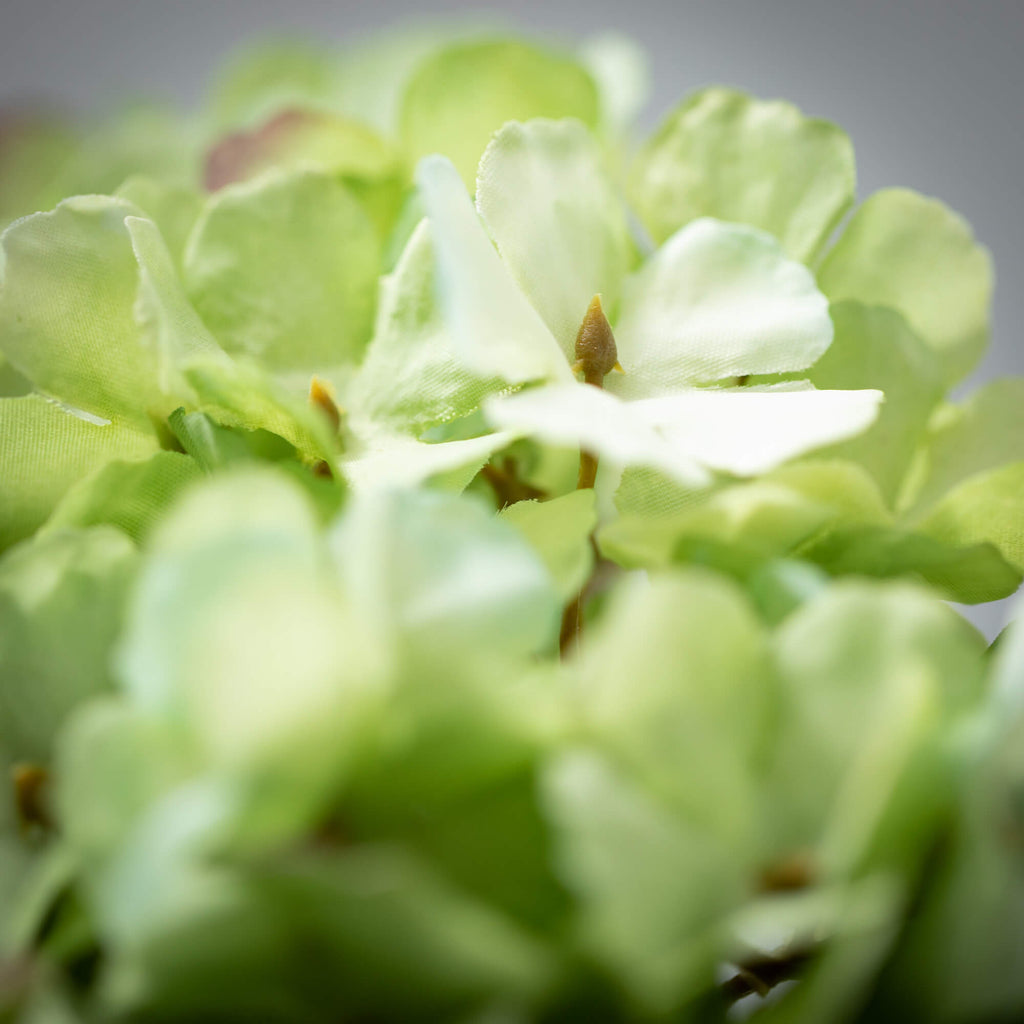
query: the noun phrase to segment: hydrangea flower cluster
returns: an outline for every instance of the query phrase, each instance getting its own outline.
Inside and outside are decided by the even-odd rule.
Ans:
[[[938,201],[898,188],[857,199],[852,144],[837,126],[723,86],[698,90],[637,145],[645,59],[628,40],[602,35],[575,49],[450,29],[392,35],[342,49],[270,42],[237,55],[193,116],[137,107],[88,131],[28,112],[0,121],[0,625],[0,1013],[23,1024],[57,1021],[724,1021],[742,1013],[775,1024],[906,1019],[977,1023],[1024,1014],[1023,626],[990,646],[947,602],[983,603],[1013,594],[1024,571],[1024,383],[1006,379],[951,401],[988,343],[992,268],[964,221]]]

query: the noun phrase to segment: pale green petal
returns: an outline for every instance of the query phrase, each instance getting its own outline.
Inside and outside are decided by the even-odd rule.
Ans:
[[[705,216],[750,224],[776,236],[789,256],[800,261],[812,260],[855,198],[855,169],[852,145],[843,131],[827,121],[808,118],[787,102],[758,100],[730,88],[713,87],[695,93],[671,114],[638,155],[630,180],[630,194],[647,227],[659,243],[692,219]]]
[[[117,190],[116,196],[134,205],[157,225],[176,267],[180,270],[187,240],[192,228],[200,213],[203,205],[203,198],[198,189],[178,184],[170,184],[155,178],[142,176],[129,177]]]
[[[515,528],[499,520],[483,502],[464,496],[428,492],[378,491],[357,495],[332,534],[332,547],[348,592],[359,596],[361,612],[397,645],[408,644],[447,658],[468,650],[527,655],[544,647],[556,634],[561,602],[552,579],[539,556]]]
[[[555,833],[555,866],[563,883],[580,903],[577,940],[619,978],[631,995],[653,1017],[669,1016],[671,1011],[713,985],[716,945],[707,933],[719,914],[738,901],[740,885],[732,855],[711,837],[676,816],[604,758],[588,751],[566,752],[547,766],[542,779],[542,802]]]
[[[809,379],[819,389],[846,389],[877,388],[886,395],[876,422],[861,435],[834,448],[827,454],[857,462],[872,474],[890,503],[894,505],[909,464],[926,430],[930,414],[943,395],[945,385],[929,348],[912,332],[902,317],[890,310],[863,306],[855,302],[842,302],[833,306],[831,312],[836,331],[834,342],[817,363],[806,372]]]
[[[933,506],[925,517],[915,524],[918,530],[947,544],[962,546],[988,543],[995,545],[1002,556],[1019,569],[1024,570],[1024,462],[1017,462],[972,477],[955,488]]]
[[[340,468],[355,491],[366,491],[392,487],[409,487],[431,480],[435,485],[442,484],[448,489],[458,491],[464,489],[494,453],[509,445],[518,435],[508,430],[467,439],[432,443],[422,442],[407,436],[375,435],[366,442],[361,450],[349,455],[340,463]]]
[[[1024,462],[1024,377],[995,380],[979,389],[962,404],[946,406],[937,413],[931,425],[930,434],[908,480],[902,502],[908,520],[915,521],[954,488],[973,477],[1015,462]]]
[[[583,648],[578,713],[585,727],[656,795],[676,808],[689,824],[717,836],[753,865],[757,859],[757,781],[768,751],[774,701],[767,637],[739,587],[711,573],[692,571],[684,575],[654,575],[649,579],[635,579],[616,591],[599,626]]]
[[[702,218],[677,232],[626,283],[615,333],[623,376],[612,376],[607,385],[625,396],[636,398],[668,393],[692,383],[717,381],[736,376],[802,370],[819,358],[832,341],[833,331],[826,298],[818,291],[812,274],[802,265],[786,258],[774,239],[759,230]]]
[[[0,127],[0,229],[17,218],[36,212],[45,207],[45,188],[74,151],[77,139],[69,124],[49,110],[27,111],[15,113],[7,109]]]
[[[0,549],[30,534],[43,523],[71,485],[98,467],[114,459],[143,459],[158,449],[154,435],[122,424],[83,418],[38,395],[0,399],[0,477],[3,481],[3,499],[0,503]]]
[[[67,528],[107,524],[118,527],[136,541],[142,541],[163,516],[170,505],[189,484],[202,476],[202,471],[196,461],[178,452],[161,451],[144,460],[132,462],[119,461],[107,463],[71,487],[41,531],[46,533]]]
[[[259,358],[269,369],[309,372],[334,368],[359,360],[372,330],[381,249],[374,228],[357,200],[333,176],[310,169],[290,173],[272,172],[253,181],[227,187],[209,200],[189,240],[185,255],[186,288],[200,315],[225,349]]]
[[[821,391],[806,389],[760,391],[738,388],[725,390],[699,390],[629,403],[633,413],[659,431],[678,457],[689,458],[713,468],[741,475],[755,475],[812,450],[857,434],[873,423],[883,396],[875,390],[847,391]]]
[[[815,843],[828,816],[834,828],[848,829],[859,817],[865,827],[895,795],[895,780],[886,764],[886,743],[892,744],[892,755],[900,761],[906,741],[890,734],[903,721],[919,740],[936,728],[936,717],[970,706],[981,691],[984,641],[957,613],[914,588],[850,582],[835,585],[786,620],[775,640],[784,698],[780,711],[775,782],[779,789],[777,832],[796,847]],[[936,773],[930,794],[915,808],[906,806],[902,841],[917,842],[925,836],[915,830],[915,816],[928,816],[930,801],[948,791],[946,779]],[[832,847],[831,855],[845,862],[855,859],[868,835],[846,833],[846,849]],[[876,775],[852,779],[874,762]]]
[[[439,156],[421,160],[416,177],[436,252],[437,287],[445,324],[452,333],[456,353],[470,370],[485,376],[499,376],[511,384],[540,379],[569,379],[569,365],[549,329],[518,287],[492,245],[452,164]]]
[[[306,109],[287,109],[250,131],[228,134],[207,153],[205,168],[205,186],[211,193],[232,183],[251,179],[273,168],[289,170],[310,167],[333,174],[360,200],[382,237],[386,237],[397,215],[406,181],[404,162],[396,148],[364,124],[328,112]]]
[[[873,194],[857,211],[820,268],[819,283],[831,300],[855,299],[869,305],[887,306],[901,313],[918,336],[932,348],[946,383],[954,383],[974,368],[987,346],[993,275],[990,254],[975,241],[967,222],[940,202],[903,189],[889,189]]]
[[[576,117],[589,126],[596,126],[600,115],[598,91],[591,76],[570,57],[513,39],[456,43],[427,58],[419,66],[407,85],[400,112],[401,136],[413,159],[437,152],[450,157],[468,187],[472,187],[479,159],[492,134],[508,121],[542,117]]]
[[[631,262],[632,250],[624,207],[603,167],[597,146],[579,121],[534,120],[506,124],[492,139],[480,161],[475,205],[506,266],[552,333],[570,362],[575,361],[574,341],[593,295],[600,293],[608,310],[616,308],[622,281]]]
[[[123,607],[136,567],[136,550],[129,539],[111,527],[85,530],[64,530],[33,539],[9,551],[0,562],[0,726],[4,752],[15,760],[48,761],[55,733],[76,706],[112,685],[111,654],[120,627]]]
[[[487,381],[468,372],[457,358],[435,297],[436,262],[429,224],[424,221],[416,228],[393,272],[382,279],[375,332],[364,361],[350,389],[348,402],[353,417],[387,425],[390,429],[419,433],[425,428],[466,416],[475,411],[485,396],[505,386],[498,380]]]
[[[2,237],[5,260],[4,285],[0,298],[0,344],[11,363],[43,391],[102,418],[127,418],[145,424],[149,410],[162,404],[157,385],[157,353],[143,343],[134,315],[139,270],[125,219],[139,212],[126,201],[91,195],[65,201],[52,212],[32,216],[14,224]]]
[[[594,561],[590,535],[597,522],[593,491],[585,488],[548,501],[519,501],[503,509],[499,517],[519,529],[543,560],[556,584],[563,601],[568,601],[577,593],[589,577]]]
[[[671,443],[662,435],[649,417],[642,415],[637,407],[643,403],[627,403],[601,389],[585,384],[564,384],[532,389],[508,396],[489,399],[484,406],[486,419],[498,428],[532,436],[547,443],[564,447],[581,447],[620,466],[648,466],[660,470],[681,483],[696,486],[708,483],[708,477],[687,450]]]
[[[648,102],[651,90],[651,73],[646,51],[634,39],[616,32],[603,32],[584,41],[580,48],[581,59],[595,80],[599,93],[602,129],[613,134],[629,135],[635,126],[636,119]]]
[[[741,577],[768,559],[789,555],[826,528],[834,528],[845,523],[885,525],[890,519],[874,483],[857,465],[841,462],[820,462],[815,460],[784,466],[758,480],[690,496],[688,505],[673,514],[653,516],[633,498],[620,517],[600,530],[601,551],[626,567],[653,567],[673,561],[699,561],[714,554],[731,556],[733,571]]]

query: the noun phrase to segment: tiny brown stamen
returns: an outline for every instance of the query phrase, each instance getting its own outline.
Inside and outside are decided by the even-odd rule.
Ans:
[[[36,764],[28,763],[20,763],[12,766],[11,773],[14,791],[14,800],[16,809],[23,828],[28,829],[34,827],[49,828],[50,818],[46,805],[46,791],[50,776],[46,769]]]
[[[310,403],[325,415],[334,433],[338,434],[341,424],[341,413],[332,395],[330,385],[319,378],[314,376],[311,380],[309,394]]]

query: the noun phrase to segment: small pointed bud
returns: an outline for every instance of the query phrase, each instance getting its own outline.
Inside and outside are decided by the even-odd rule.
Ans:
[[[326,417],[334,433],[340,431],[341,421],[341,413],[334,400],[329,384],[315,376],[311,380],[309,394],[309,399],[312,405],[322,411]]]
[[[614,368],[618,367],[618,358],[616,345],[612,329],[604,313],[599,295],[595,295],[588,307],[576,337],[575,348],[576,363],[574,369],[582,369],[586,382],[600,387],[606,375]]]

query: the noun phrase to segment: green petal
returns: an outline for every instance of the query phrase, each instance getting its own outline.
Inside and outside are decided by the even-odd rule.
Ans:
[[[499,376],[511,384],[540,379],[566,379],[570,376],[568,362],[548,328],[517,286],[495,251],[452,164],[442,157],[431,157],[420,162],[416,178],[436,252],[438,293],[446,325],[452,333],[456,353],[470,371],[486,376]]]
[[[820,268],[819,285],[832,300],[855,299],[869,305],[887,306],[901,313],[918,336],[932,349],[946,383],[955,383],[974,368],[987,346],[993,274],[989,253],[975,242],[968,223],[940,202],[907,190],[889,189],[873,194],[857,211]]]
[[[152,433],[144,433],[126,425],[83,418],[38,395],[0,400],[0,477],[4,482],[4,499],[0,506],[0,549],[30,534],[43,523],[71,485],[95,469],[114,459],[143,459],[157,450],[157,442]]]
[[[943,395],[944,383],[928,347],[912,332],[902,317],[890,310],[869,307],[853,302],[840,302],[830,310],[837,333],[832,345],[806,375],[818,389],[879,389],[886,395],[876,421],[862,435],[837,446],[824,454],[853,460],[869,470],[891,504],[895,504],[906,471],[927,427],[930,414]]]
[[[850,575],[889,578],[922,579],[937,589],[947,599],[967,604],[983,603],[1004,598],[1015,592],[1021,583],[1021,572],[1008,562],[1021,566],[1020,557],[1024,552],[1011,543],[1008,550],[991,542],[996,540],[984,527],[977,532],[982,535],[971,538],[948,527],[944,532],[939,522],[932,530],[924,523],[919,532],[876,526],[851,526],[832,531],[820,541],[801,549],[800,556],[819,565],[833,576]],[[986,509],[985,526],[989,527],[999,516]],[[1020,507],[1019,499],[1015,511],[1019,524]]]
[[[421,63],[406,88],[400,115],[402,137],[413,159],[437,152],[450,157],[468,187],[472,187],[480,157],[492,134],[509,120],[525,120],[535,117],[575,117],[593,128],[600,116],[598,92],[591,76],[575,61],[560,54],[514,40],[495,40],[457,43],[438,52]]]
[[[572,448],[581,447],[619,466],[647,466],[660,470],[678,482],[697,487],[708,482],[708,477],[686,450],[670,443],[654,425],[636,407],[642,404],[625,402],[603,390],[586,384],[565,384],[535,388],[512,395],[488,400],[483,407],[488,421],[500,429],[530,435],[548,444]]]
[[[470,649],[498,654],[527,654],[539,650],[554,637],[561,605],[551,576],[525,539],[475,498],[428,492],[379,491],[358,495],[332,535],[332,544],[349,592],[360,595],[361,610],[397,641],[450,657],[453,651]]]
[[[16,760],[48,761],[54,736],[72,710],[91,696],[107,689],[112,684],[111,653],[121,625],[122,609],[137,565],[134,545],[122,534],[108,527],[85,530],[62,530],[32,540],[9,551],[0,562],[0,705],[0,731],[4,739],[4,752]]]
[[[624,208],[603,167],[597,146],[580,123],[572,120],[554,121],[535,119],[525,123],[509,122],[492,139],[480,161],[476,198],[478,211],[506,266],[560,345],[567,359],[573,363],[576,336],[593,295],[600,293],[607,308],[616,308],[622,280],[631,262],[632,248]]]
[[[45,525],[45,533],[66,528],[109,524],[122,530],[137,542],[142,542],[187,485],[203,476],[197,461],[177,452],[161,451],[145,460],[134,462],[110,462],[76,483],[68,492]]]
[[[322,371],[357,361],[369,339],[373,321],[380,252],[376,232],[357,200],[330,175],[310,169],[291,173],[273,172],[252,182],[229,186],[211,198],[195,227],[185,253],[185,287],[201,316],[226,350],[259,358],[269,368],[285,371]]]
[[[902,502],[907,518],[913,523],[957,486],[971,478],[1015,462],[1024,462],[1024,377],[996,380],[979,389],[962,404],[946,406],[937,413],[931,425],[930,434],[907,482]]]
[[[629,403],[632,410],[661,434],[676,453],[712,468],[745,476],[762,473],[789,459],[860,433],[874,421],[883,396],[877,391],[821,391],[805,388],[766,390],[736,388],[719,390],[697,390]]]
[[[834,336],[827,303],[806,267],[786,258],[776,242],[761,231],[702,218],[677,232],[626,283],[616,329],[619,358],[626,374],[612,377],[606,385],[627,397],[638,398],[667,393],[689,385],[751,374],[786,372],[805,369],[826,351]]]
[[[157,352],[142,342],[134,311],[139,284],[139,267],[125,219],[139,214],[127,201],[92,195],[64,201],[51,213],[37,214],[16,223],[3,235],[3,249],[6,260],[3,291],[0,295],[0,344],[11,363],[41,390],[102,418],[122,418],[145,424],[150,409],[161,406],[157,377]]]
[[[829,122],[805,117],[796,107],[781,101],[761,101],[732,89],[713,87],[695,93],[671,114],[638,155],[630,179],[630,194],[646,226],[659,243],[691,220],[704,216],[749,224],[775,235],[790,258],[811,261],[855,199],[855,169],[852,145],[843,131]]]
[[[970,478],[941,499],[916,526],[920,531],[946,544],[961,546],[984,544],[994,545],[1002,556],[1019,570],[1024,570],[1024,462],[1018,462]]]
[[[604,965],[651,1017],[670,1016],[671,1011],[714,985],[715,945],[706,933],[719,914],[738,900],[737,868],[729,852],[709,836],[668,811],[665,806],[597,753],[567,752],[549,764],[542,778],[542,801],[555,833],[555,866],[562,881],[579,902],[576,937],[586,951]]]
[[[589,644],[583,648],[581,669],[587,684],[578,709],[585,727],[656,794],[676,808],[689,824],[721,837],[733,849],[756,861],[756,781],[768,749],[773,701],[768,643],[752,608],[737,586],[713,574],[694,571],[684,575],[658,575],[619,589]]]
[[[396,149],[364,124],[322,111],[292,108],[281,112],[252,131],[227,135],[208,152],[205,167],[206,188],[213,192],[234,182],[249,180],[273,168],[288,170],[311,166],[335,175],[361,201],[384,238],[397,215],[405,180],[403,161]]]
[[[348,395],[353,418],[386,425],[390,429],[417,434],[425,428],[466,416],[476,410],[485,396],[505,386],[498,380],[487,381],[468,372],[458,360],[435,297],[436,262],[429,223],[423,221],[414,232],[393,272],[381,280],[376,329],[365,359]]]
[[[597,522],[592,489],[572,492],[549,501],[519,501],[503,509],[499,517],[519,529],[542,559],[555,582],[562,600],[567,601],[577,593],[590,576],[594,561],[590,535]]]
[[[886,804],[899,794],[896,783],[907,748],[932,734],[941,718],[973,705],[982,683],[984,641],[957,613],[914,588],[860,583],[836,584],[787,619],[775,640],[784,700],[780,710],[775,783],[779,788],[777,835],[795,846],[816,844],[826,823],[835,830],[828,855],[848,864],[859,857]],[[948,781],[936,771],[916,807],[904,807],[906,818],[897,828],[903,842],[916,843],[928,838],[919,816],[927,819],[934,801],[948,793]],[[908,733],[899,738],[890,731],[905,728]],[[834,845],[846,829],[845,844]]]
[[[5,112],[0,121],[0,229],[13,220],[44,208],[46,187],[74,151],[77,141],[70,125],[52,115],[50,111],[28,111],[24,113]]]
[[[152,177],[134,176],[129,178],[117,189],[116,196],[135,206],[156,224],[171,256],[175,267],[180,271],[187,239],[202,209],[203,199],[197,189],[181,185],[169,184]]]

